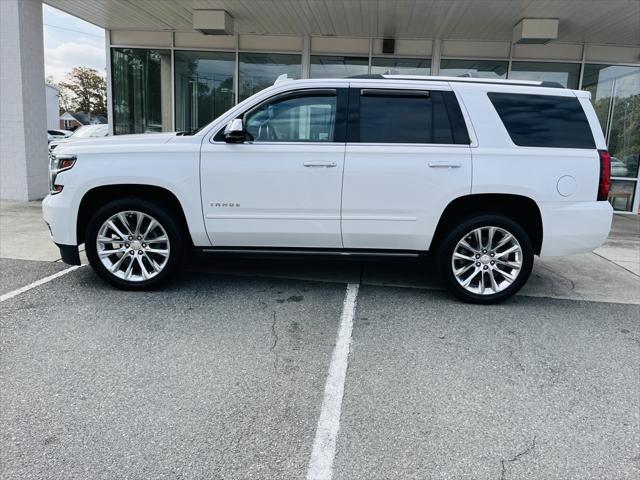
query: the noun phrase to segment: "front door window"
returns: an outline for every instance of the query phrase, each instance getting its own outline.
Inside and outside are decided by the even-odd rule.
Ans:
[[[244,123],[250,140],[254,142],[333,142],[334,138],[336,114],[336,90],[327,90],[289,95],[262,104],[245,115]]]

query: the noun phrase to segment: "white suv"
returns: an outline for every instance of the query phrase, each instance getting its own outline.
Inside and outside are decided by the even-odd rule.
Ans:
[[[138,290],[155,287],[172,275],[190,250],[246,254],[250,252],[434,256],[449,289],[463,300],[479,303],[497,302],[519,291],[531,273],[534,255],[553,256],[592,251],[608,237],[613,211],[607,200],[610,178],[610,157],[588,92],[570,90],[539,82],[482,80],[465,78],[376,76],[341,79],[282,80],[242,102],[197,132],[118,136],[59,145],[51,160],[51,194],[44,200],[44,217],[66,263],[79,264],[78,245],[85,242],[88,259],[99,276],[116,287]]]

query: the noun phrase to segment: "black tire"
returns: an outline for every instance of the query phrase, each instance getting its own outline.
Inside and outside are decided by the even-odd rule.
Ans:
[[[488,213],[467,218],[451,229],[446,235],[441,243],[437,253],[437,259],[438,269],[449,291],[465,302],[479,304],[492,304],[500,302],[510,297],[519,291],[529,278],[532,268],[534,255],[532,242],[528,234],[517,222],[503,215]],[[521,267],[512,283],[502,290],[496,293],[480,294],[469,291],[458,280],[454,272],[453,257],[455,248],[462,239],[470,239],[469,234],[480,227],[497,227],[513,235],[517,241],[522,251]],[[502,278],[503,282],[507,279],[496,272],[495,277]],[[480,264],[479,268],[487,268],[491,269],[494,267]],[[483,272],[477,279],[481,276],[483,281],[488,278]],[[491,259],[484,257],[482,261],[491,261]],[[471,270],[469,276],[475,271]],[[479,261],[473,265],[478,265]],[[495,274],[491,274],[492,279]]]
[[[175,213],[171,209],[160,203],[133,197],[115,200],[108,203],[95,212],[88,222],[85,237],[85,249],[89,262],[96,273],[106,282],[118,288],[126,290],[151,290],[157,288],[172,278],[181,266],[188,246],[183,228]],[[167,262],[158,274],[145,280],[131,281],[120,278],[111,273],[99,258],[97,242],[98,234],[104,222],[117,213],[131,211],[141,212],[154,218],[165,231],[169,241],[170,247]]]

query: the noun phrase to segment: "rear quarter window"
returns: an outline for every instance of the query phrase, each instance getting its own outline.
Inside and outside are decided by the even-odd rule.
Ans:
[[[502,121],[512,141],[518,146],[533,147],[576,148],[591,149],[596,148],[592,132],[585,114],[577,98],[561,96],[503,93],[491,92],[488,96]]]

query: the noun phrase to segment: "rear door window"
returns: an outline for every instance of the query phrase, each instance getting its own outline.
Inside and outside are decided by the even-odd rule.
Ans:
[[[356,105],[350,103],[350,113],[349,142],[371,143],[438,144],[469,144],[469,138],[459,106],[453,92],[372,88],[354,90],[358,94],[350,96]]]
[[[491,92],[488,96],[501,119],[512,141],[518,146],[535,147],[578,148],[590,149],[595,148],[595,144],[592,132],[585,114],[577,98],[573,97],[542,95],[504,93]]]

